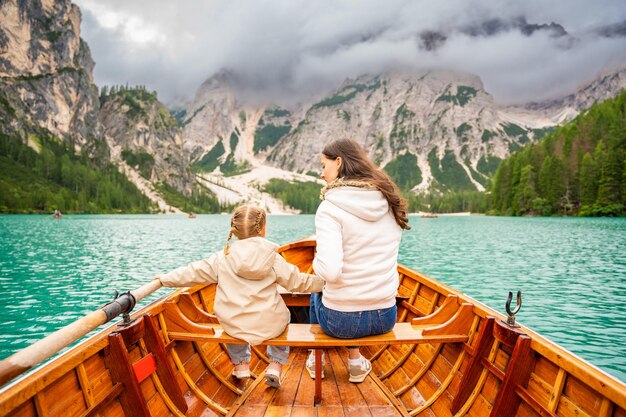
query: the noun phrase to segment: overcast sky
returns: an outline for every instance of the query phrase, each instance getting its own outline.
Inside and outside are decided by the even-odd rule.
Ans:
[[[89,43],[95,63],[96,84],[138,84],[157,91],[161,100],[169,104],[191,98],[204,80],[224,69],[236,74],[245,87],[271,99],[291,98],[331,89],[346,78],[398,68],[444,68],[473,73],[481,77],[487,90],[500,102],[506,103],[545,99],[573,92],[577,86],[592,79],[606,66],[623,66],[626,61],[626,2],[622,0],[450,0],[439,2],[424,0],[308,0],[304,1],[288,0],[73,0],[82,10],[82,37]]]

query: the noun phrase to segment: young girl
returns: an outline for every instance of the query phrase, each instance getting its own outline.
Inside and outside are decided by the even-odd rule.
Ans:
[[[243,205],[236,209],[231,220],[231,227],[224,250],[212,255],[207,259],[194,262],[165,274],[155,275],[165,287],[176,287],[189,286],[206,283],[217,283],[214,305],[214,311],[226,333],[233,337],[244,340],[253,346],[282,334],[290,320],[290,313],[278,291],[277,284],[291,291],[302,292],[320,292],[325,282],[317,276],[300,273],[297,267],[289,263],[277,253],[277,245],[265,239],[266,231],[266,215],[263,209],[249,205]],[[289,347],[275,346],[267,346],[267,353],[270,359],[270,363],[266,371],[266,384],[279,388],[283,364],[287,364]],[[250,377],[249,362],[251,357],[249,345],[227,344],[227,351],[234,365],[233,376],[240,379]],[[230,242],[233,234],[239,239],[231,245]]]

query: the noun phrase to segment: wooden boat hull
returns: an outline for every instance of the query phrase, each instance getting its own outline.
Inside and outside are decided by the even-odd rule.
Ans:
[[[253,348],[251,366],[256,379],[238,380],[231,376],[232,366],[223,345],[210,342],[170,340],[167,327],[172,326],[165,311],[167,302],[173,302],[199,323],[211,323],[215,286],[201,286],[179,290],[154,302],[132,316],[143,324],[129,335],[115,326],[98,333],[29,375],[8,384],[0,390],[0,416],[136,416],[307,415],[491,416],[567,416],[626,417],[626,388],[624,384],[526,328],[512,329],[502,323],[503,317],[488,307],[424,275],[399,265],[398,322],[406,322],[438,312],[448,295],[456,294],[462,302],[473,304],[473,319],[467,343],[428,343],[413,345],[387,345],[363,347],[362,352],[373,361],[373,375],[360,385],[347,383],[344,347],[328,351],[324,387],[325,397],[321,406],[314,408],[312,390],[313,382],[303,367],[307,351],[294,347],[281,389],[265,387],[261,377],[268,360],[262,347]],[[304,271],[309,270],[314,254],[315,241],[300,241],[283,246],[280,250],[283,256]],[[289,294],[284,297],[296,317],[305,313],[309,297]],[[155,371],[140,382],[134,376],[140,372]]]

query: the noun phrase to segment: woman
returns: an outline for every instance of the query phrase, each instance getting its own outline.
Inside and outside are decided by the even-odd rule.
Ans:
[[[317,250],[313,265],[316,274],[327,282],[322,293],[311,294],[310,313],[311,323],[319,323],[324,332],[337,338],[355,338],[385,333],[392,329],[396,320],[396,297],[398,284],[397,259],[402,230],[409,230],[406,205],[393,181],[369,159],[362,147],[352,140],[338,140],[329,144],[323,149],[321,157],[322,177],[327,183],[321,194],[322,201],[315,216]],[[361,383],[372,369],[371,363],[360,354],[359,347],[349,347],[349,382]],[[315,358],[312,352],[306,364],[309,374],[314,378]]]

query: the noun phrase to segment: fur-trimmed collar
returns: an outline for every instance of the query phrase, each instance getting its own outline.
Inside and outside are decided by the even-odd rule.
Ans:
[[[321,189],[320,194],[320,200],[324,200],[326,192],[334,188],[343,187],[353,187],[371,189],[376,189],[371,183],[365,181],[357,180],[346,180],[343,178],[338,178],[333,181],[329,183]]]

